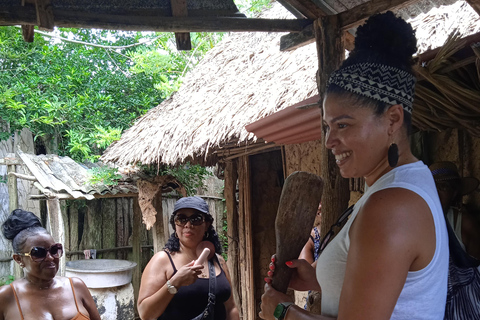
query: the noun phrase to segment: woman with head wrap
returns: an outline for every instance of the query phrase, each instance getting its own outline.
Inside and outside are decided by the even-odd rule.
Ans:
[[[43,228],[39,219],[32,213],[16,208],[3,224],[2,229],[5,238],[11,240],[14,252],[13,257],[14,261],[20,265],[24,272],[24,277],[15,281],[8,286],[7,285],[0,287],[0,320],[6,319],[28,319],[45,320],[55,319],[61,320],[65,319],[78,320],[85,319],[100,320],[100,316],[93,299],[83,281],[77,278],[68,278],[56,276],[59,266],[59,260],[63,253],[62,244],[56,243],[50,234]]]
[[[413,156],[410,149],[409,138],[415,79],[412,73],[412,56],[416,51],[416,40],[411,26],[390,12],[373,16],[357,30],[355,48],[339,69],[331,75],[323,104],[323,124],[326,131],[326,146],[334,155],[342,177],[364,177],[367,187],[364,195],[355,205],[350,217],[341,231],[325,248],[317,261],[316,271],[304,259],[286,262],[295,272],[289,286],[297,290],[313,289],[322,292],[321,315],[315,316],[292,304],[289,297],[273,289],[267,277],[260,315],[263,319],[369,319],[443,319],[447,290],[448,264],[448,240],[445,221],[433,178],[427,166]]]

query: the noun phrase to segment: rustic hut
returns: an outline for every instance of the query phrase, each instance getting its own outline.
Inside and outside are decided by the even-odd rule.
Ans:
[[[275,248],[274,221],[283,180],[285,176],[296,170],[309,171],[321,175],[330,183],[326,191],[331,212],[336,212],[350,200],[350,189],[360,194],[363,187],[359,181],[346,183],[333,173],[324,174],[332,167],[328,154],[321,152],[321,132],[313,130],[320,122],[320,113],[318,107],[317,83],[315,79],[317,61],[314,43],[291,51],[278,51],[278,46],[286,37],[276,34],[249,34],[232,34],[209,53],[192,74],[187,76],[181,89],[170,98],[138,120],[136,124],[124,133],[121,140],[111,146],[103,156],[103,160],[114,162],[120,165],[140,163],[156,164],[163,163],[174,165],[188,161],[209,165],[220,163],[224,171],[229,233],[229,264],[234,282],[237,286],[235,294],[244,318],[254,319],[262,289],[262,283],[269,257]],[[421,26],[422,31],[431,30],[420,36],[420,54],[440,46],[444,41],[432,43],[432,29],[439,28],[450,30],[461,23],[448,21],[445,16],[430,14],[419,18],[417,28],[422,23],[433,27]],[[408,18],[432,8],[432,2],[427,1],[409,8],[399,13]],[[334,65],[343,52],[334,54],[328,64],[320,64],[320,76]],[[259,119],[259,130],[265,131],[256,135],[247,132],[244,127]],[[476,13],[463,2],[460,10],[463,16],[467,7],[470,11],[464,21],[476,21]],[[463,34],[478,32],[474,23],[467,26]],[[277,17],[283,14],[280,6],[267,13]],[[273,113],[268,123],[261,118]],[[274,133],[278,136],[272,139],[267,133]],[[455,1],[446,1],[438,4],[450,4]]]

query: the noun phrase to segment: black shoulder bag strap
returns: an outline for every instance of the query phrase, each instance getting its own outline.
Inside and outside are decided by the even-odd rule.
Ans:
[[[216,287],[216,274],[215,270],[214,259],[218,261],[215,255],[214,258],[209,260],[208,262],[209,268],[209,286],[208,301],[207,305],[205,309],[201,314],[191,320],[211,319],[212,320],[214,319],[214,310],[216,297],[215,293]]]

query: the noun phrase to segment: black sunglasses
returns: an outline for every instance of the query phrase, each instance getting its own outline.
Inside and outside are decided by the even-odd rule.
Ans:
[[[194,226],[198,226],[202,224],[205,220],[204,215],[202,214],[196,213],[198,214],[194,214],[189,217],[185,215],[181,214],[177,214],[174,218],[174,222],[177,226],[184,227],[190,220],[190,224]]]
[[[37,246],[32,248],[29,253],[16,253],[23,256],[29,256],[32,260],[33,261],[39,263],[39,262],[43,262],[44,260],[47,256],[47,252],[49,252],[52,257],[55,258],[60,258],[63,254],[63,248],[62,244],[58,243],[52,245],[52,246],[48,248],[40,247]]]
[[[339,217],[337,221],[332,225],[320,243],[320,245],[318,251],[319,254],[323,251],[332,238],[335,233],[333,229],[335,228],[333,227],[341,227],[343,224],[348,218],[353,211],[354,205],[348,207]]]

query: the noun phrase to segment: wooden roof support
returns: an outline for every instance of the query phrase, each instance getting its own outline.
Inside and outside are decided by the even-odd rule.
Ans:
[[[327,233],[330,226],[334,224],[339,213],[343,211],[347,208],[350,196],[349,187],[349,180],[341,177],[334,155],[330,151],[325,148],[325,131],[322,131],[322,143],[323,149],[321,155],[321,177],[325,181],[322,199],[322,213],[321,238]],[[319,91],[319,95],[323,98],[330,74],[336,70],[341,64],[344,59],[345,50],[343,46],[342,38],[343,34],[338,16],[326,16],[315,21],[314,26],[317,46],[318,60],[318,66],[317,83]]]
[[[292,33],[285,35],[280,38],[280,51],[288,51],[296,49],[305,45],[307,45],[315,41],[315,37],[313,29],[313,24],[309,24],[305,29],[298,33]],[[344,47],[349,51],[353,51],[355,38],[349,31],[345,31],[343,36],[344,42]]]
[[[52,8],[51,4],[51,0],[36,0],[35,3],[37,19],[37,25],[38,25],[40,29],[47,31],[53,31],[54,25],[54,17]]]
[[[121,16],[117,15],[110,15],[106,16],[101,14],[88,12],[73,12],[62,10],[54,10],[55,22],[55,26],[59,27],[74,28],[91,28],[113,30],[136,31],[181,32],[300,32],[308,25],[312,23],[312,20],[306,19],[266,19],[244,18],[218,17],[166,17],[150,15],[148,16],[142,15],[126,14]],[[15,8],[0,7],[0,25],[37,25],[36,10],[32,7],[23,7],[19,6]]]
[[[466,0],[466,1],[477,13],[478,14],[480,15],[480,0]]]
[[[188,17],[187,5],[186,0],[170,0],[172,9],[172,17]],[[178,31],[175,35],[177,48],[179,50],[191,50],[192,46],[191,45],[190,33],[185,32],[179,33]]]
[[[346,32],[350,29],[359,25],[365,20],[372,15],[390,10],[397,10],[419,1],[420,0],[371,0],[371,1],[364,3],[344,12],[337,14],[340,28],[345,32]],[[281,37],[280,50],[282,51],[291,50],[308,44],[314,41],[314,35],[309,28],[313,27],[308,26],[299,33],[292,33]],[[345,36],[347,46],[347,50],[353,49],[353,35],[347,33]],[[480,2],[480,0],[467,0],[471,2]]]
[[[294,10],[301,14],[305,17],[309,19],[315,19],[321,16],[327,15],[317,6],[313,3],[309,1],[293,0],[279,0],[280,3],[288,10],[294,14],[298,18],[302,18],[295,14]]]

